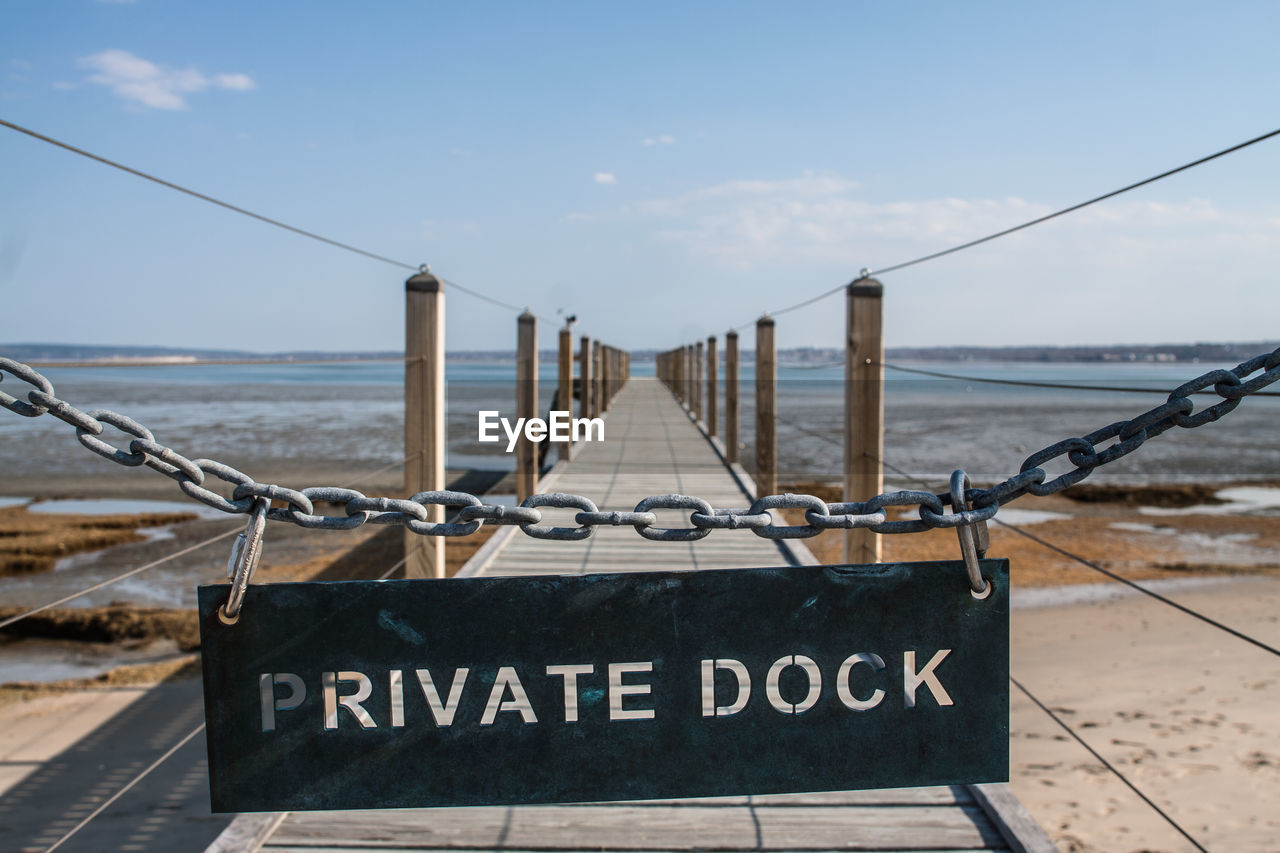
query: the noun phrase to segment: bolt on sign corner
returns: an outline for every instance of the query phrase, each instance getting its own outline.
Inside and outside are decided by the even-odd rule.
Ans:
[[[199,588],[212,810],[224,812],[603,801],[976,783],[1008,780],[1008,563],[985,559],[980,566],[994,588],[985,600],[971,596],[962,562],[405,581],[276,584],[250,587],[238,623],[227,627],[216,616],[229,591],[225,585]]]

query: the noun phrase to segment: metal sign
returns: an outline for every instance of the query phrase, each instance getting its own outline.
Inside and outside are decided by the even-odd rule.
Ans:
[[[226,585],[199,588],[208,750],[213,811],[226,812],[599,801],[974,783],[1008,780],[1008,561],[983,560],[980,567],[994,588],[985,600],[971,596],[962,562],[410,581],[278,584],[250,587],[238,623],[225,625],[216,612],[229,596]]]

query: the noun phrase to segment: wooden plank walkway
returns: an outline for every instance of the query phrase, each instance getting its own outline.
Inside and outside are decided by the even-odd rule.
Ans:
[[[583,805],[451,808],[242,816],[211,851],[264,849],[275,853],[374,850],[383,852],[459,850],[574,851],[585,850],[666,851],[689,850],[750,851],[1054,850],[1053,846],[1003,786],[904,789]],[[673,492],[696,495],[719,507],[749,505],[750,477],[729,470],[706,437],[659,381],[635,378],[620,392],[606,421],[606,442],[580,445],[572,462],[544,478],[540,491],[561,491],[590,496],[602,510],[631,510],[642,497]],[[514,529],[500,531],[464,570],[465,574],[501,575],[753,567],[814,562],[802,544],[773,542],[742,532],[715,534],[693,543],[660,543],[643,539],[632,528],[598,528],[591,540],[579,543],[532,540]],[[546,523],[571,524],[571,510],[548,510]],[[685,525],[686,512],[669,511],[672,525]]]
[[[655,379],[635,379],[621,389],[606,419],[606,442],[581,443],[572,462],[541,491],[559,491],[589,496],[602,511],[631,511],[643,497],[674,492],[702,497],[716,507],[745,507],[751,502],[711,445],[670,393]],[[515,532],[488,565],[473,567],[478,574],[501,575],[753,567],[786,565],[793,559],[784,546],[742,531],[716,533],[695,542],[657,542],[641,538],[633,528],[598,528],[586,542],[570,543],[536,540]],[[658,510],[659,522],[686,527],[688,511]],[[564,519],[556,523],[572,525],[573,510],[546,510],[546,517]]]

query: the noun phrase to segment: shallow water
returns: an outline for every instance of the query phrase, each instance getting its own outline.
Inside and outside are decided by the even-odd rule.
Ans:
[[[1010,594],[1010,605],[1012,609],[1022,610],[1114,601],[1142,595],[1139,591],[1117,583],[1083,584],[1053,587],[1013,588]],[[1140,585],[1150,591],[1165,594],[1219,584],[1238,582],[1250,578],[1216,577],[1198,577],[1141,581]]]
[[[157,439],[190,457],[216,458],[247,472],[280,465],[362,467],[371,470],[398,460],[403,454],[403,367],[400,363],[360,362],[322,365],[175,365],[129,368],[52,368],[44,370],[60,395],[84,409],[105,408],[128,414],[152,429]],[[951,471],[963,467],[978,483],[1005,479],[1033,450],[1131,417],[1162,402],[1164,395],[996,386],[889,372],[885,384],[885,461],[944,486]],[[1091,482],[1160,483],[1280,478],[1280,433],[1274,427],[1280,399],[1253,397],[1219,421],[1194,430],[1174,429],[1089,477]],[[786,478],[839,479],[843,434],[842,367],[801,368],[783,366],[778,373],[778,465]],[[461,362],[447,365],[447,466],[509,470],[515,460],[500,445],[477,441],[477,413],[483,408],[514,418],[516,387],[513,364]],[[0,472],[21,476],[97,474],[121,469],[79,447],[69,426],[49,417],[26,419],[0,412]],[[993,378],[1169,389],[1219,364],[1104,365],[1082,364],[971,363],[914,365]],[[750,364],[742,370],[741,439],[748,468],[754,463],[754,374]],[[538,408],[548,410],[556,384],[553,364],[541,364]],[[128,437],[109,429],[105,440],[127,447]],[[653,364],[635,364],[635,375],[652,375]]]
[[[0,683],[25,682],[47,682],[68,679],[92,678],[123,665],[157,662],[173,659],[180,653],[172,640],[159,640],[137,646],[127,647],[121,644],[103,644],[58,640],[24,639],[0,646]]]
[[[246,472],[295,464],[308,470],[327,465],[372,470],[396,461],[403,452],[403,366],[398,363],[365,362],[321,365],[176,365],[135,368],[62,368],[45,370],[60,395],[84,409],[105,408],[131,415],[152,429],[158,440],[191,457],[218,458]],[[1163,395],[990,386],[889,373],[886,385],[885,459],[945,489],[951,469],[964,467],[976,483],[996,481],[1016,472],[1027,454],[1054,441],[1132,416],[1162,401]],[[1274,426],[1280,398],[1251,398],[1220,421],[1195,430],[1172,430],[1091,476],[1088,482],[1137,483],[1217,482],[1280,477],[1280,433]],[[842,368],[782,368],[779,372],[779,451],[784,480],[838,480],[842,453]],[[27,419],[0,412],[0,490],[24,477],[116,475],[164,480],[151,470],[125,471],[80,447],[71,428],[51,417]],[[483,408],[513,415],[515,395],[514,365],[465,363],[447,366],[449,467],[510,468],[513,459],[498,446],[476,441],[476,413]],[[1170,388],[1214,365],[974,364],[924,367],[1004,378]],[[110,577],[91,557],[76,556],[46,575],[0,579],[0,602],[35,605]],[[194,578],[159,567],[71,603],[89,607],[124,599],[151,606],[181,606],[189,600]],[[187,511],[218,519],[223,514],[178,496],[172,502],[50,501],[32,506],[39,512]],[[1223,492],[1230,504],[1203,508],[1204,512],[1273,512],[1280,507],[1280,490],[1241,486]],[[754,375],[749,365],[742,373],[744,459],[751,468]],[[1028,498],[1000,514],[1013,523],[1033,524],[1053,519]],[[230,544],[210,547],[203,580],[218,578]],[[554,365],[543,364],[539,389],[540,408],[547,409],[555,386]],[[104,439],[125,447],[129,438],[109,429]],[[1153,514],[1184,514],[1202,509],[1149,511]],[[636,375],[652,374],[652,365],[636,364]],[[1241,543],[1215,542],[1217,551]],[[892,486],[907,484],[889,473]],[[26,502],[16,495],[7,504]]]
[[[1023,526],[1033,525],[1050,521],[1069,519],[1073,517],[1068,513],[1045,511],[1006,506],[1000,509],[997,516],[1000,520],[1012,525]]]
[[[1211,515],[1259,514],[1271,515],[1280,510],[1280,488],[1262,487],[1233,487],[1218,491],[1215,496],[1226,503],[1175,508],[1145,507],[1140,510],[1143,515],[1158,516]]]
[[[42,514],[115,515],[190,513],[207,518],[224,517],[223,512],[196,502],[156,501],[124,499],[61,499],[36,502],[27,507],[28,512]],[[145,529],[139,532],[146,533]]]

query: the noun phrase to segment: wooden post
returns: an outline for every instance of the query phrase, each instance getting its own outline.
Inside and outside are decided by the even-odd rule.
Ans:
[[[602,367],[601,371],[602,387],[602,411],[610,410],[614,388],[614,378],[612,368],[612,347],[604,345],[601,352]]]
[[[601,343],[597,340],[593,342],[592,355],[593,367],[592,408],[592,417],[601,417],[604,413],[602,371]]]
[[[445,488],[445,396],[444,392],[445,344],[445,311],[443,283],[425,270],[406,280],[405,387],[405,467],[404,480],[406,495]],[[445,576],[444,538],[418,535],[404,529],[405,578],[441,578]],[[428,522],[444,521],[443,506],[427,506]]]
[[[572,413],[573,409],[572,387],[573,381],[573,364],[571,328],[567,325],[559,332],[558,372],[558,393],[555,408],[561,411]],[[571,442],[559,442],[558,447],[558,460],[568,461],[570,457]]]
[[[731,330],[726,333],[725,352],[725,432],[724,439],[727,461],[732,464],[739,461],[739,427],[738,423],[739,411],[739,363],[738,332]]]
[[[777,373],[775,339],[775,321],[766,314],[756,322],[756,472],[757,498],[775,493],[777,486],[777,450],[775,424],[776,412]]]
[[[686,407],[692,412],[695,398],[694,389],[696,385],[696,378],[694,366],[694,357],[692,345],[685,345],[684,352],[686,374],[685,379],[685,399]]]
[[[695,420],[704,420],[703,378],[704,344],[699,340],[694,347],[694,414]]]
[[[517,365],[517,417],[528,419],[539,417],[537,409],[538,394],[537,335],[537,321],[535,315],[526,309],[518,318]],[[538,446],[526,438],[522,429],[516,444],[516,458],[517,470],[516,483],[517,501],[521,502],[536,493],[538,474]]]
[[[706,345],[706,393],[705,418],[708,434],[714,437],[717,433],[717,424],[718,362],[715,336],[709,336]]]
[[[847,286],[847,327],[845,385],[845,420],[844,501],[864,501],[883,492],[883,393],[882,284],[874,279],[860,279]],[[866,529],[852,529],[845,532],[843,554],[845,563],[864,564],[880,562],[881,556],[880,536]]]
[[[591,418],[591,396],[590,392],[592,379],[591,364],[591,339],[584,334],[580,339],[579,359],[580,365],[579,376],[579,404],[580,418]]]
[[[686,392],[685,376],[684,352],[683,347],[673,351],[673,356],[675,369],[676,385],[676,395],[678,400],[683,404]]]

